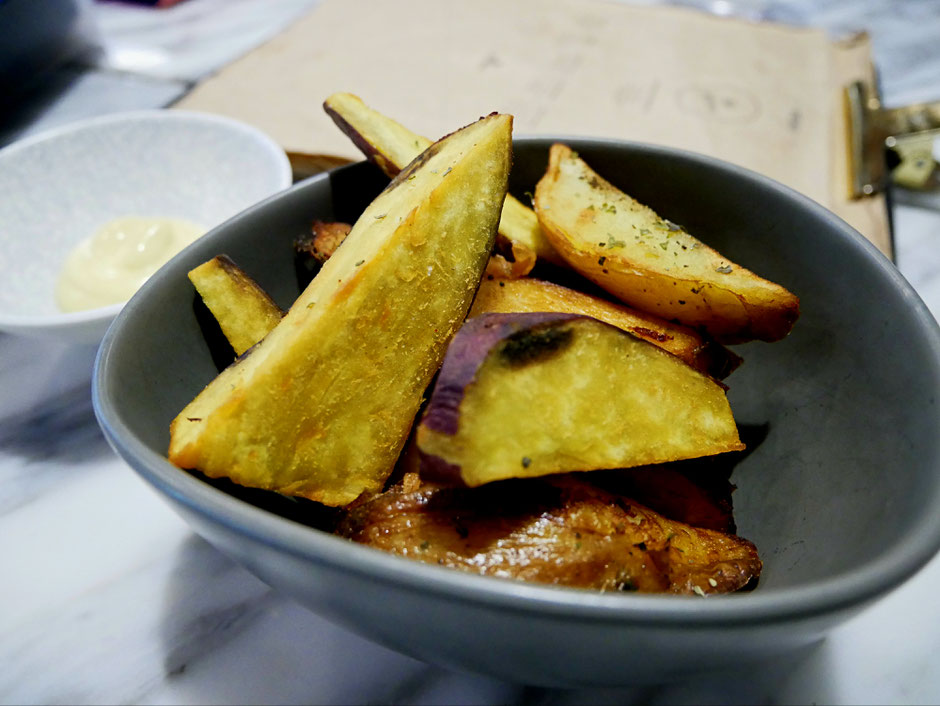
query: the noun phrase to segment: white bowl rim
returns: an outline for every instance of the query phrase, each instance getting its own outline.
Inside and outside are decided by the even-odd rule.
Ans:
[[[113,124],[139,120],[197,122],[222,126],[229,130],[249,135],[252,139],[265,147],[270,156],[280,163],[279,178],[275,193],[292,186],[292,169],[286,152],[270,135],[251,125],[226,116],[198,111],[162,108],[123,111],[96,116],[71,122],[44,130],[16,141],[0,149],[0,156],[15,154],[47,141]],[[128,300],[118,303],[81,311],[34,315],[9,314],[0,310],[0,330],[28,333],[51,332],[56,329],[79,328],[91,323],[106,321],[115,317],[126,304]]]

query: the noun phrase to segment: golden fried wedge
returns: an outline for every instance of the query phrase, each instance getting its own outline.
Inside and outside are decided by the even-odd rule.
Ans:
[[[483,575],[604,591],[630,591],[704,595],[736,591],[758,578],[762,567],[753,543],[733,535],[694,527],[669,519],[629,499],[592,486],[583,473],[499,483],[479,488],[454,488],[431,483],[420,484],[408,473],[399,485],[351,510],[338,526],[338,533],[348,539],[413,559]]]
[[[324,108],[338,126],[367,158],[381,168],[388,176],[393,177],[418,154],[430,144],[430,140],[412,132],[394,120],[369,107],[357,96],[347,93],[335,93],[324,102]],[[535,213],[512,196],[507,194],[500,221],[499,232],[511,245],[513,256],[503,267],[503,273],[517,277],[527,275],[534,264],[536,256],[557,264],[565,263],[548,242],[541,230]]]
[[[473,487],[498,480],[577,471],[620,468],[705,456],[743,448],[723,387],[673,355],[618,328],[588,317],[558,313],[485,314],[469,319],[451,343],[415,437],[422,456],[422,470],[429,478]]]
[[[542,228],[556,250],[578,271],[631,306],[689,326],[704,328],[719,341],[732,343],[755,339],[773,341],[785,337],[799,315],[799,299],[781,286],[761,278],[710,249],[679,226],[657,215],[653,210],[635,201],[595,173],[579,156],[565,145],[557,144],[551,148],[549,166],[535,191],[535,207]]]
[[[589,316],[613,325],[648,341],[679,357],[698,370],[719,379],[726,377],[741,363],[741,357],[690,328],[668,322],[652,315],[547,281],[531,278],[501,280],[495,279],[484,279],[478,291],[469,315],[474,316],[489,312],[502,313],[525,312],[561,312]]]
[[[197,469],[211,477],[227,476],[237,483],[304,497],[334,506],[349,503],[362,493],[380,490],[407,438],[427,386],[438,369],[450,339],[466,315],[493,244],[511,159],[511,116],[494,114],[446,137],[425,151],[368,206],[343,242],[275,328],[262,341],[210,383],[172,422],[169,459],[180,467]]]
[[[241,355],[264,337],[281,319],[284,314],[267,293],[246,273],[227,256],[220,255],[191,270],[188,276],[209,310],[218,322],[223,334],[232,346],[236,355]]]

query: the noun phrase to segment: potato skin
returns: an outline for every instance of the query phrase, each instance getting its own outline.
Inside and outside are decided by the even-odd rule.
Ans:
[[[441,374],[435,386],[431,402],[421,423],[423,428],[451,435],[458,432],[461,411],[460,406],[467,388],[474,380],[481,364],[496,344],[521,331],[544,325],[569,321],[577,318],[575,314],[553,313],[526,313],[503,316],[497,315],[482,316],[465,325],[449,349],[445,359],[446,369],[442,368]],[[428,463],[435,462],[429,458]]]
[[[651,209],[635,201],[597,174],[567,146],[557,143],[551,148],[548,170],[535,188],[535,209],[545,235],[570,266],[629,305],[666,319],[694,327],[702,327],[722,343],[737,343],[752,340],[776,341],[786,336],[799,316],[799,299],[783,287],[762,278],[721,255]]]

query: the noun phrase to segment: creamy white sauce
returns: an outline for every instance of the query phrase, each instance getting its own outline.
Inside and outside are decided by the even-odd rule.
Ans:
[[[69,253],[60,275],[56,290],[57,304],[62,311],[69,312],[91,309],[125,301],[158,269],[174,255],[205,233],[205,227],[185,220],[161,218],[125,217],[107,222],[92,235],[81,242]]]

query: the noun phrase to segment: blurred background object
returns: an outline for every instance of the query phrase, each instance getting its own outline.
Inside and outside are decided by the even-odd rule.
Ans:
[[[89,3],[85,0],[0,0],[0,27],[2,31],[0,42],[0,94],[12,103],[52,70],[93,50],[94,44],[93,23],[89,15]]]

